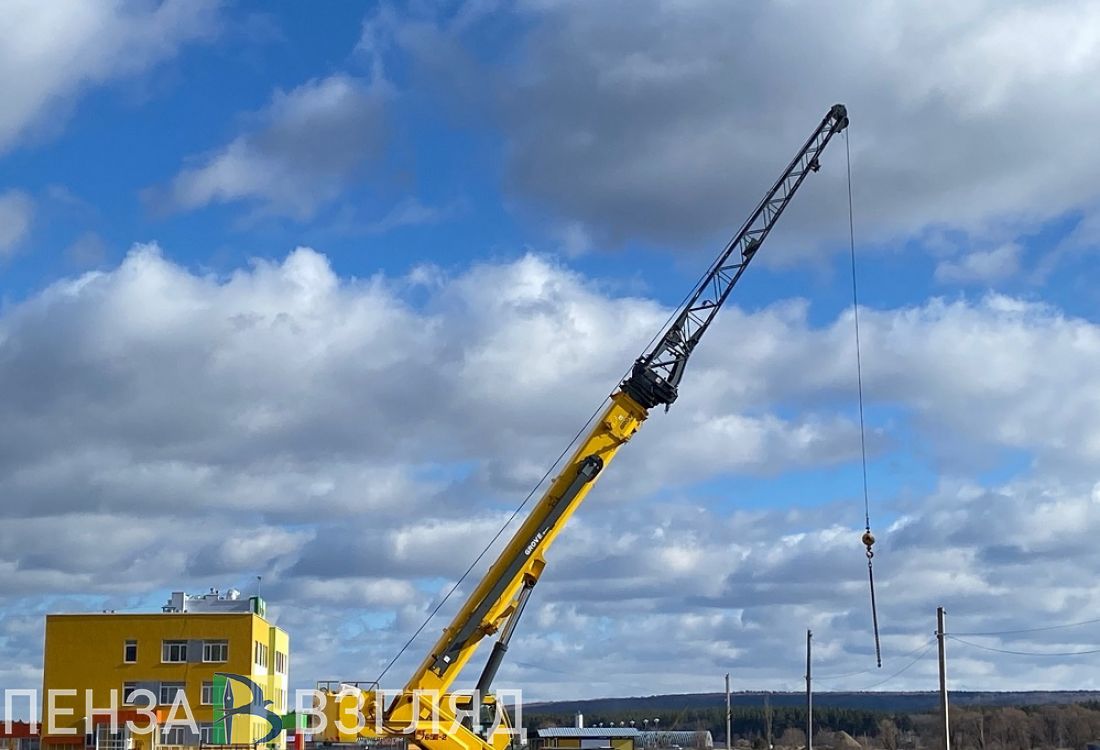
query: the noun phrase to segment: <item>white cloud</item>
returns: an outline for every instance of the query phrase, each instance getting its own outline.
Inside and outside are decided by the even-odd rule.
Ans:
[[[16,190],[9,190],[0,194],[0,259],[10,256],[28,236],[32,223],[34,211],[34,204],[32,200],[26,193]]]
[[[0,30],[0,90],[4,91],[5,105],[0,115],[0,153],[22,140],[34,140],[55,133],[84,89],[148,71],[153,66],[177,55],[182,45],[211,36],[217,25],[217,4],[211,0],[164,0],[160,2],[123,2],[119,0],[95,0],[69,5],[17,0],[4,4],[5,22]]]
[[[906,404],[906,416],[935,438],[928,447],[946,469],[960,468],[968,462],[985,463],[987,449],[1020,449],[1043,463],[1081,472],[1100,456],[1100,393],[1091,374],[1100,366],[1100,325],[1067,315],[1055,307],[990,293],[977,301],[931,299],[922,305],[889,310],[863,309],[860,318],[865,392],[870,404]],[[762,403],[796,403],[804,412],[849,402],[855,392],[855,357],[850,310],[822,330],[810,325],[807,305],[785,303],[750,316],[735,308],[723,311],[723,326],[708,333],[708,347],[700,347],[691,366],[697,385],[686,394],[685,403],[707,410],[708,418],[715,418],[714,403],[736,410],[752,410]],[[728,377],[732,364],[722,360],[724,351],[737,351],[736,371],[753,377]]]
[[[173,210],[191,210],[212,203],[247,201],[256,203],[263,212],[307,219],[322,205],[334,199],[361,170],[365,162],[381,153],[386,130],[383,112],[388,88],[381,78],[370,82],[338,73],[327,78],[312,80],[288,92],[277,91],[266,109],[255,116],[256,126],[221,148],[192,160],[197,165],[185,167],[167,187],[151,190],[149,196],[156,203]]]
[[[463,570],[669,312],[653,300],[614,295],[537,255],[463,270],[351,281],[337,277],[323,256],[309,248],[220,277],[193,273],[143,245],[117,267],[64,280],[0,313],[0,581],[6,613],[31,618],[76,594],[103,598],[104,606],[138,606],[152,588],[246,586],[262,572],[265,595],[295,638],[296,679],[374,676]],[[673,410],[653,414],[558,542],[501,680],[523,683],[537,697],[630,693],[659,676],[668,689],[700,689],[699,674],[732,668],[742,684],[779,687],[798,669],[797,645],[807,626],[819,631],[823,671],[847,672],[871,659],[857,490],[818,485],[816,477],[855,464],[859,439],[852,422],[853,366],[849,318],[812,325],[806,305],[795,300],[752,313],[727,309],[697,352]],[[1098,506],[1093,470],[1100,453],[1100,394],[1092,384],[1100,361],[1100,327],[1048,307],[992,295],[983,300],[864,312],[867,403],[893,415],[871,425],[872,468],[890,474],[893,440],[956,476],[929,493],[901,478],[873,500],[880,541],[876,560],[888,660],[923,644],[937,603],[948,606],[959,629],[1010,629],[1037,611],[1049,622],[1070,621],[1097,604],[1091,579]],[[1065,685],[1066,675],[977,654],[957,672],[960,685]],[[982,453],[1008,449],[1028,457],[1016,478],[988,488],[978,483]],[[745,477],[777,476],[792,490],[785,507],[746,509]],[[0,646],[8,663],[30,671],[37,659],[35,633],[18,631]],[[898,686],[918,687],[935,667],[918,664]],[[421,657],[421,642],[394,669],[395,682]],[[68,555],[43,554],[40,540],[46,532]],[[1039,636],[1015,643],[1023,651],[1055,641]],[[202,535],[178,534],[200,514]],[[1065,632],[1058,642],[1074,646],[1088,633]],[[1090,673],[1074,671],[1076,685],[1094,685]]]
[[[406,198],[398,203],[386,214],[381,218],[369,224],[366,229],[369,234],[380,234],[404,227],[432,224],[437,223],[455,214],[460,209],[458,204],[440,207],[426,205],[414,198]]]
[[[649,2],[532,2],[519,4],[515,19],[525,32],[493,65],[464,52],[466,26],[407,21],[392,34],[466,113],[489,111],[506,138],[508,183],[512,192],[561,223],[579,222],[603,244],[631,238],[680,246],[725,238],[835,101],[849,107],[857,227],[861,241],[900,239],[930,227],[954,227],[983,239],[1076,210],[1092,213],[1100,200],[1094,176],[1100,166],[1090,137],[1100,113],[1100,100],[1086,93],[1100,74],[1100,2],[1087,1],[938,3],[932,13],[926,5],[797,2],[740,4],[714,0],[686,3]],[[774,262],[799,260],[847,231],[843,143],[837,141],[823,157],[823,171],[805,186],[816,197],[793,204],[779,231],[789,240],[768,253]],[[496,107],[488,107],[485,80],[493,81]]]
[[[1012,277],[1019,271],[1021,249],[1018,244],[1008,243],[991,250],[971,252],[958,259],[940,261],[936,267],[934,275],[936,280],[943,283],[980,284],[991,284]]]

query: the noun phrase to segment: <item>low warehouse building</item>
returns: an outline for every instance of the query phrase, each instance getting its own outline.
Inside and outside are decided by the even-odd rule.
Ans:
[[[636,728],[622,727],[567,727],[565,728],[549,728],[536,730],[537,734],[533,750],[635,750],[639,732]]]
[[[704,750],[711,750],[715,745],[710,731],[706,730],[684,731],[662,731],[643,731],[639,733],[636,739],[639,750],[643,748],[676,748]]]

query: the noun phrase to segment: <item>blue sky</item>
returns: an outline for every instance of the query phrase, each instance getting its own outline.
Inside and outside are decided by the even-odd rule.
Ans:
[[[1094,278],[1100,157],[1093,146],[1096,2],[945,4],[933,18],[915,6],[820,8],[812,3],[754,5],[566,2],[279,5],[96,0],[77,12],[17,3],[0,77],[12,103],[0,117],[0,404],[6,532],[0,532],[2,686],[36,680],[41,613],[61,608],[150,608],[174,587],[246,586],[262,572],[272,607],[297,640],[296,681],[352,664],[358,680],[389,660],[657,328],[834,102],[848,105],[874,527],[880,536],[886,654],[918,646],[937,604],[955,604],[969,631],[1014,618],[1068,623],[1099,602],[1081,572],[1095,566],[1100,340]],[[732,670],[747,687],[785,687],[799,659],[762,660],[813,625],[837,674],[868,658],[848,227],[845,141],[835,140],[695,356],[673,411],[655,415],[563,537],[505,680],[537,683],[537,697],[632,694],[643,691],[715,690],[694,675]],[[1052,664],[1040,671],[977,651],[960,662],[959,687],[1097,687],[1088,664]],[[48,528],[72,553],[52,561],[27,541]],[[926,688],[931,666],[920,665],[884,687]],[[1096,643],[1091,634],[1068,630],[1067,650]],[[1012,553],[1031,564],[1029,583],[1016,580]],[[554,662],[554,674],[529,669],[536,653]],[[315,619],[355,639],[333,644]],[[169,532],[179,527],[207,529],[200,540]]]
[[[190,267],[224,273],[256,257],[280,257],[293,245],[321,245],[340,275],[368,276],[379,271],[400,274],[423,262],[457,268],[475,259],[510,259],[530,248],[545,252],[564,249],[560,235],[538,208],[515,200],[504,184],[506,138],[484,112],[464,111],[451,94],[433,87],[391,40],[369,51],[362,42],[364,27],[403,13],[393,7],[330,6],[321,10],[243,3],[220,9],[214,30],[142,76],[79,92],[59,110],[62,117],[47,128],[29,127],[4,158],[8,183],[36,196],[35,253],[15,253],[5,267],[5,298],[16,301],[55,278],[92,266],[117,264],[135,241],[156,241],[174,259]],[[156,208],[147,191],[243,132],[274,95],[332,74],[382,79],[393,89],[387,112],[386,151],[380,173],[353,182],[304,221],[275,213],[255,216],[248,198],[189,211]],[[708,239],[679,243],[653,239],[626,226],[605,251],[569,254],[570,266],[613,287],[674,302],[746,212],[747,205],[732,205]],[[807,240],[819,257],[783,262],[781,272],[755,268],[753,283],[737,291],[740,303],[760,307],[779,297],[806,295],[818,320],[831,319],[850,299],[847,262],[837,241],[845,216],[840,212],[826,218],[828,241]],[[925,236],[919,233],[907,242],[861,242],[860,267],[865,303],[880,306],[917,303],[933,294],[982,294],[986,290],[935,283],[936,263],[921,252]],[[499,14],[463,40],[471,57],[493,60],[517,43],[498,39],[519,36],[526,21]],[[1050,249],[1073,230],[1081,216],[1075,210],[1030,227],[1017,238],[1031,256]],[[1059,290],[1059,302],[1073,312],[1096,312],[1087,287],[1073,281],[1076,269],[1067,269],[1045,284]],[[834,146],[828,170],[805,191],[844,191],[843,152]],[[65,257],[64,251],[91,233],[100,239],[99,251],[88,258]],[[1042,294],[1024,279],[1002,279],[997,288],[1042,298]],[[429,16],[442,26],[453,22],[463,6],[449,3]],[[762,156],[777,172],[797,142],[778,143],[786,148]],[[427,215],[410,214],[407,225],[385,227],[408,206],[421,206]],[[951,242],[967,244],[969,236],[946,229]],[[859,110],[853,112],[853,138],[860,138]],[[764,183],[744,187],[762,194]],[[797,123],[808,131],[812,119]]]

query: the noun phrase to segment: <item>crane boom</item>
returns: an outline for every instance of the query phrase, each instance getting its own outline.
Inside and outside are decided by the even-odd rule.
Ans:
[[[638,359],[586,436],[579,441],[577,448],[439,638],[385,714],[386,731],[400,734],[413,731],[416,743],[427,750],[500,750],[501,744],[480,736],[464,725],[439,735],[438,724],[425,724],[428,713],[446,719],[449,713],[436,702],[428,706],[426,695],[440,695],[447,692],[484,637],[502,632],[478,682],[478,691],[488,691],[517,620],[545,565],[545,552],[615,455],[642,425],[652,407],[674,403],[686,363],[697,344],[807,175],[820,169],[819,157],[831,138],[849,125],[845,106],[834,105],[705,274],[655,345]]]
[[[648,408],[663,404],[667,407],[677,398],[679,385],[687,360],[693,350],[809,172],[820,169],[819,156],[832,137],[847,127],[848,119],[845,106],[838,104],[832,107],[807,141],[717,258],[695,288],[678,315],[651,350],[637,359],[631,374],[621,385],[638,403]]]

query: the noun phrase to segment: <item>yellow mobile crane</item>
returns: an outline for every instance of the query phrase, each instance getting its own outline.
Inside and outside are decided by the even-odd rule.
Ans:
[[[641,426],[652,408],[674,403],[688,358],[806,176],[820,168],[819,157],[830,140],[848,126],[847,108],[839,104],[833,106],[715,261],[651,349],[636,360],[630,372],[610,398],[610,402],[532,510],[400,692],[386,708],[375,712],[376,683],[354,695],[351,707],[346,700],[332,705],[325,715],[355,729],[346,732],[336,728],[331,720],[323,739],[345,743],[359,738],[404,737],[424,750],[504,750],[512,737],[505,731],[480,732],[471,720],[457,721],[456,701],[443,699],[454,694],[452,685],[484,637],[500,633],[471,697],[466,698],[466,708],[494,703],[489,691],[518,620],[545,566],[545,553],[612,459]],[[362,710],[361,721],[349,718],[350,712]]]

